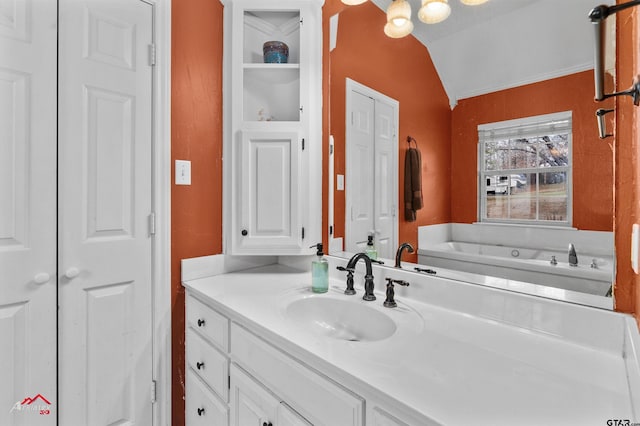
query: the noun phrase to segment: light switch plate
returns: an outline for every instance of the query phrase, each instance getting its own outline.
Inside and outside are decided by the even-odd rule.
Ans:
[[[337,177],[337,190],[340,191],[344,191],[344,175],[338,174]]]
[[[191,185],[191,162],[186,160],[175,160],[175,185]]]
[[[639,259],[638,257],[640,253],[640,224],[633,224],[632,229],[631,240],[632,238],[631,245],[631,258],[632,268],[635,273],[638,274],[640,269],[639,266]]]

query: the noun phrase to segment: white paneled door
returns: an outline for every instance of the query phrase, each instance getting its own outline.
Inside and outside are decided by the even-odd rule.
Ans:
[[[347,109],[346,174],[345,249],[349,252],[365,251],[368,234],[374,233],[378,257],[393,259],[397,245],[398,231],[397,205],[398,201],[398,146],[397,142],[398,112],[398,102],[369,88],[348,80],[347,85]]]
[[[59,83],[59,307],[59,382],[60,425],[150,425],[152,421],[151,397],[152,367],[152,242],[149,217],[152,209],[152,70],[150,53],[153,36],[153,7],[141,0],[60,0]]]
[[[0,425],[56,425],[56,419],[56,190],[56,33],[57,13],[55,1],[34,2],[26,0],[0,1]]]

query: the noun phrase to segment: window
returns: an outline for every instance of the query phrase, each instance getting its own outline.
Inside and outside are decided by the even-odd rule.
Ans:
[[[541,224],[563,226],[571,226],[571,153],[572,125],[571,112],[558,113],[502,122],[486,124],[478,126],[479,140],[479,182],[480,222]]]

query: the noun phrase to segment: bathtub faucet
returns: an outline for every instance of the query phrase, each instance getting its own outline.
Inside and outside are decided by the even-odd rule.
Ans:
[[[371,301],[376,300],[374,293],[374,278],[372,272],[372,264],[371,260],[367,254],[363,253],[357,253],[347,262],[346,270],[354,270],[357,263],[360,259],[364,260],[366,269],[365,278],[364,288],[365,292],[363,299],[367,301]]]
[[[410,243],[404,242],[398,248],[396,253],[395,262],[395,267],[397,268],[401,268],[401,262],[402,254],[405,249],[410,253],[414,253],[414,249],[413,247]]]
[[[576,252],[575,247],[573,243],[569,243],[568,254],[568,261],[570,266],[577,267],[578,265],[578,258]]]

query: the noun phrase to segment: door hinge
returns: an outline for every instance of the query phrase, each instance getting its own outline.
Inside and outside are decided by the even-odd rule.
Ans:
[[[304,152],[305,148],[305,140],[306,139],[302,138],[302,149]]]
[[[228,377],[228,388],[230,391],[231,387],[231,383],[230,374]]]
[[[334,154],[334,146],[332,143],[329,147],[329,154],[332,155]]]
[[[151,385],[150,394],[151,400],[151,404],[156,403],[157,399],[157,390],[156,381],[154,380],[152,380]]]
[[[156,47],[154,43],[148,45],[149,59],[149,65],[151,66],[155,66],[156,64]]]
[[[332,235],[333,235],[333,225],[329,226],[329,234]]]
[[[148,219],[149,223],[149,235],[151,236],[155,235],[156,231],[156,222],[155,213],[153,212],[152,211],[149,215]]]
[[[305,229],[306,228],[302,227],[301,238],[304,239],[305,237]]]

